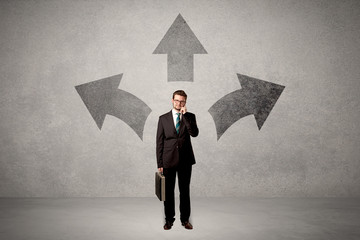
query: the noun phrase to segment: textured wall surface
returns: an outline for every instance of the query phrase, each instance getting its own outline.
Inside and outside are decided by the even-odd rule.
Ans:
[[[265,196],[315,197],[319,196],[360,197],[360,131],[358,122],[360,115],[360,1],[354,1],[160,1],[70,1],[0,1],[0,197],[143,196],[154,196],[154,174],[156,170],[155,139],[158,116],[170,110],[172,91],[183,88],[188,94],[188,110],[196,114],[200,135],[192,140],[197,164],[193,167],[192,196]],[[218,141],[215,124],[209,110],[212,105],[224,96],[241,88],[237,73],[286,86],[259,132],[254,115],[243,117],[230,126]],[[123,73],[119,88],[135,96],[145,103],[151,110],[143,129],[143,138],[115,114],[106,116],[100,130],[75,88],[76,86]],[[152,54],[180,12],[208,54],[195,54],[193,58],[193,82],[167,81],[168,62],[166,54]]]

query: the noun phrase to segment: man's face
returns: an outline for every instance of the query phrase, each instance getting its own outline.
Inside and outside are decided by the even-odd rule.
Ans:
[[[172,99],[173,106],[175,110],[180,111],[180,109],[186,105],[186,98],[182,96],[178,95],[176,95],[175,94],[174,99]]]

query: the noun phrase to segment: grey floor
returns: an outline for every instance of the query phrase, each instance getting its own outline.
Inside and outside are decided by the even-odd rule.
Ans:
[[[347,199],[333,198],[311,199],[275,198],[267,199],[251,198],[192,198],[192,222],[194,226],[194,230],[186,230],[181,226],[178,215],[172,229],[168,231],[163,230],[163,214],[162,203],[154,198],[85,198],[51,199],[34,198],[24,199],[0,198],[0,239],[5,240],[20,239],[33,240],[88,240],[97,239],[101,240],[116,239],[231,239],[253,240],[310,239],[318,240],[345,239],[360,239],[360,199]]]

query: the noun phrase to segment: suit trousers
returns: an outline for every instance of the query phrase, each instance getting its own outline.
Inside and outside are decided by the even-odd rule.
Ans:
[[[176,173],[178,176],[178,180],[180,204],[180,218],[181,222],[189,221],[190,214],[191,210],[190,199],[190,184],[192,168],[192,165],[188,165],[182,166],[181,165],[173,168],[164,168],[163,172],[166,179],[165,182],[165,189],[166,199],[164,202],[165,217],[166,221],[173,222],[175,221],[175,198],[174,194],[176,178]]]

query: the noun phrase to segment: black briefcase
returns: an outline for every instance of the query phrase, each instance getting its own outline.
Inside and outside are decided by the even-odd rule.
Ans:
[[[161,201],[165,201],[165,177],[162,173],[158,172],[156,172],[155,175],[155,193],[159,199]]]

